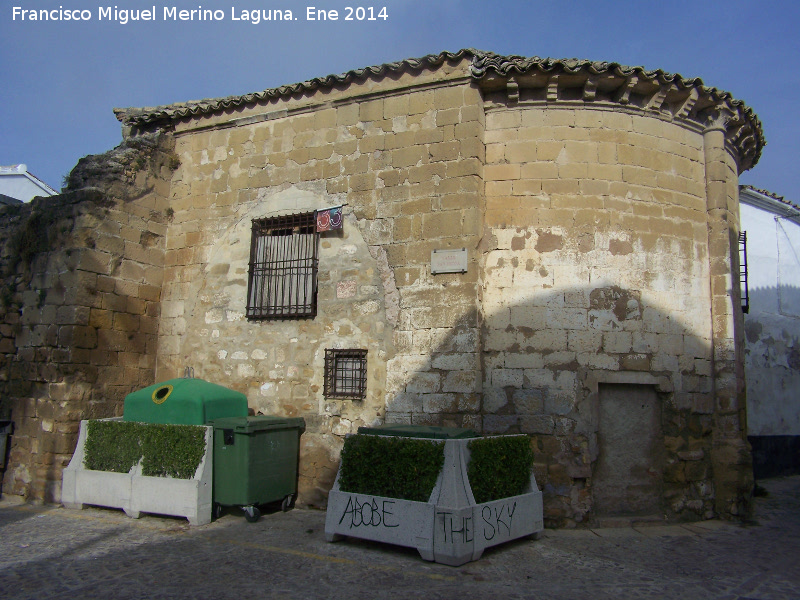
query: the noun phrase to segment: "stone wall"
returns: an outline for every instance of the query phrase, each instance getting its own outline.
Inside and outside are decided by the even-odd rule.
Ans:
[[[62,469],[68,463],[74,450],[80,419],[121,415],[123,397],[130,391],[153,382],[163,260],[163,243],[167,220],[163,203],[164,184],[176,165],[159,138],[141,138],[100,157],[87,157],[73,170],[66,191],[60,195],[5,209],[0,214],[0,228],[5,232],[1,258],[4,292],[0,322],[0,401],[4,413],[15,422],[7,470],[4,474],[3,491],[36,500],[59,501]]]
[[[167,244],[167,271],[159,354],[159,379],[178,374],[186,360],[199,360],[203,372],[247,393],[256,410],[306,417],[313,460],[300,464],[304,500],[321,503],[334,471],[341,436],[363,425],[384,421],[471,427],[483,433],[523,432],[533,435],[550,523],[566,525],[586,520],[593,508],[593,477],[604,446],[599,431],[599,389],[605,384],[647,386],[658,392],[664,462],[653,467],[663,512],[673,518],[704,518],[720,512],[734,514],[749,485],[742,451],[735,299],[729,297],[736,265],[726,241],[738,232],[733,207],[738,166],[735,150],[725,142],[721,122],[685,119],[698,99],[679,90],[645,88],[646,100],[634,102],[638,83],[620,79],[623,92],[591,92],[591,82],[554,78],[544,85],[535,79],[499,90],[496,80],[474,82],[463,59],[444,68],[370,80],[317,94],[281,94],[231,114],[218,111],[175,121],[176,148],[183,166],[173,180],[171,204],[177,211]],[[311,322],[248,322],[244,317],[249,223],[255,218],[308,211],[344,202],[348,217],[342,237],[322,239],[319,315]],[[328,402],[320,396],[323,349],[340,345],[370,349],[370,390],[365,403]],[[465,274],[432,275],[431,251],[458,248],[467,251],[468,268]],[[593,95],[594,104],[574,103],[575,91]],[[650,109],[663,101],[671,116],[642,109],[641,101]],[[333,292],[344,285],[360,294],[344,298]]]
[[[628,111],[496,106],[487,114],[486,228],[483,310],[487,335],[484,342],[484,403],[490,432],[522,431],[533,435],[539,449],[538,480],[554,497],[547,507],[550,519],[582,521],[593,505],[589,498],[594,465],[604,449],[598,434],[598,383],[657,385],[662,395],[667,451],[666,464],[657,467],[658,476],[665,478],[666,511],[680,514],[688,505],[700,516],[712,514],[709,460],[713,412],[710,314],[697,308],[709,305],[708,264],[702,132]],[[693,471],[687,485],[686,465]]]
[[[195,375],[247,393],[252,411],[305,418],[300,461],[300,502],[322,506],[335,475],[343,437],[360,426],[389,422],[470,427],[482,433],[526,432],[531,437],[549,525],[569,527],[596,517],[608,491],[607,472],[622,464],[653,482],[643,497],[635,490],[605,513],[673,519],[745,516],[752,482],[744,433],[741,315],[736,288],[737,176],[757,161],[763,141],[758,120],[743,104],[694,80],[610,64],[503,57],[469,50],[385,65],[244,96],[164,107],[118,111],[129,148],[144,150],[140,175],[111,177],[102,197],[111,202],[81,221],[108,236],[98,257],[98,238],[74,232],[64,247],[91,248],[79,270],[96,292],[74,302],[88,311],[84,328],[90,363],[98,375],[83,388],[91,399],[108,398],[107,413],[118,412],[123,390],[178,376],[191,366]],[[307,212],[343,204],[344,229],[320,234],[317,315],[311,320],[249,320],[246,311],[252,220]],[[367,349],[368,385],[364,400],[333,400],[323,394],[324,353],[327,348]],[[466,273],[433,274],[432,251],[457,249],[467,256]],[[90,187],[114,156],[72,173],[77,187]],[[627,435],[624,422],[646,424],[647,435],[621,452],[612,440]],[[630,463],[630,454],[648,456],[649,464]],[[84,406],[72,398],[64,406]]]
[[[458,72],[432,88],[432,75],[394,79],[374,84],[366,101],[362,89],[331,93],[321,106],[317,97],[277,101],[254,124],[252,114],[236,115],[242,126],[190,122],[177,128],[175,150],[182,164],[173,177],[170,204],[175,212],[167,237],[157,379],[169,379],[193,365],[196,375],[246,392],[256,412],[304,417],[307,425],[300,468],[301,501],[322,505],[335,475],[343,436],[362,426],[387,421],[478,426],[479,383],[475,252],[480,226],[483,114],[479,92]],[[252,219],[307,212],[344,203],[344,230],[320,236],[318,316],[314,320],[249,321],[244,317]],[[368,394],[364,401],[329,400],[322,397],[323,363],[325,348],[368,349]],[[469,247],[471,265],[466,276],[430,274],[430,258],[432,249]]]

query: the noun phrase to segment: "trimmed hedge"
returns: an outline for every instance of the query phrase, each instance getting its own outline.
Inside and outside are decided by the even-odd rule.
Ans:
[[[129,472],[141,459],[142,454],[138,423],[128,422],[94,421],[88,422],[85,450],[84,464],[87,469],[123,473]]]
[[[89,421],[88,426],[84,462],[85,468],[93,470],[126,473],[142,460],[142,475],[189,479],[193,477],[205,453],[205,431],[203,427],[191,425],[170,425],[117,421]]]
[[[427,502],[444,463],[444,442],[388,436],[355,435],[347,438],[343,447],[339,479],[340,490],[347,492]],[[477,504],[522,494],[528,485],[533,462],[533,453],[528,436],[521,435],[477,438],[469,441],[470,457],[468,477]]]
[[[339,479],[340,490],[347,492],[388,497],[423,502],[428,501],[444,462],[444,443],[397,437],[365,435],[354,435],[346,438],[342,452]]]
[[[528,484],[533,463],[533,452],[530,445],[530,439],[526,436],[500,436],[496,437],[476,438],[468,443],[471,455],[468,471],[468,476],[475,500],[478,504],[522,494]]]

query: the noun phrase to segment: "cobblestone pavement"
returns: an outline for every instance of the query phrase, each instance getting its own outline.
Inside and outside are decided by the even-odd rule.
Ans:
[[[0,503],[0,599],[100,598],[299,599],[447,598],[594,599],[662,598],[669,599],[800,599],[800,476],[760,482],[770,495],[757,499],[757,522],[745,526],[715,521],[681,525],[545,531],[541,539],[518,541],[487,550],[481,560],[454,568],[422,561],[413,550],[349,539],[332,545],[324,541],[324,512],[298,509],[268,514],[252,525],[233,511],[207,526],[191,527],[182,519],[148,516],[133,521],[120,511],[106,509],[68,510],[60,507],[27,505],[6,497]]]

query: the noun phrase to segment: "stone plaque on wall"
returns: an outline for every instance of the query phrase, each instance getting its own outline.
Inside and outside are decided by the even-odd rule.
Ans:
[[[433,250],[431,254],[431,274],[452,273],[467,273],[467,252],[465,248],[452,250]]]

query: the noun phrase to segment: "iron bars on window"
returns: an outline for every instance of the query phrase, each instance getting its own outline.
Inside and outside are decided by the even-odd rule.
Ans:
[[[315,229],[314,212],[253,220],[250,257],[247,310],[247,317],[251,319],[275,319],[312,318],[316,315],[317,303],[318,235]]]
[[[325,349],[324,396],[330,398],[363,399],[366,397],[367,373],[367,350],[357,349]]]

